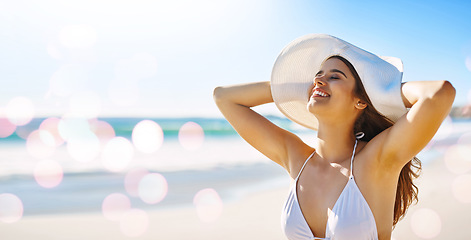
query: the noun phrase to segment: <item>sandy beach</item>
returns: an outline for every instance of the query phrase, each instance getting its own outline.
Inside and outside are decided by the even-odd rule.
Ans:
[[[173,210],[149,211],[149,227],[143,235],[133,239],[284,239],[279,222],[279,218],[284,190],[276,190],[249,197],[239,202],[225,206],[223,213],[217,221],[210,223],[202,222],[198,217],[195,210],[190,208]],[[15,224],[0,224],[1,239],[22,239],[132,239],[120,232],[120,223],[106,220],[101,213],[58,215],[26,217]]]
[[[120,223],[105,219],[102,213],[64,214],[27,216],[15,223],[0,223],[0,238],[5,240],[28,239],[175,239],[285,239],[280,229],[280,213],[288,188],[288,182],[286,186],[248,195],[239,200],[225,203],[222,213],[219,218],[209,223],[201,221],[194,207],[177,208],[166,210],[148,210],[148,227],[141,236],[133,237],[126,236],[120,229]],[[406,217],[397,226],[393,233],[393,239],[397,240],[402,239],[470,239],[471,233],[469,226],[471,222],[471,203],[462,202],[456,199],[452,191],[452,185],[458,175],[447,170],[446,163],[442,159],[438,159],[432,163],[425,166],[419,182],[420,191],[418,204],[411,207]]]

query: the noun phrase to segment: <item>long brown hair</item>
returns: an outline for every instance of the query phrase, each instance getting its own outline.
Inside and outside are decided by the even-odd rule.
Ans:
[[[391,120],[377,111],[373,106],[366,92],[358,74],[351,63],[343,57],[335,55],[328,58],[335,58],[340,60],[346,64],[354,76],[356,84],[355,85],[354,94],[367,104],[367,106],[363,111],[356,121],[353,129],[354,133],[361,132],[365,134],[362,140],[369,141],[377,135],[394,124]],[[396,194],[393,219],[393,228],[397,223],[397,222],[403,218],[409,206],[414,202],[418,202],[418,189],[413,180],[417,178],[420,174],[421,168],[421,162],[418,158],[414,157],[403,167],[399,176]]]

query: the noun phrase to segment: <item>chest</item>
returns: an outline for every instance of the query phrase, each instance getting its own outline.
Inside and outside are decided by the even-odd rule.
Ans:
[[[355,177],[350,177],[350,171],[344,171],[340,168],[335,171],[330,172],[326,170],[319,171],[313,167],[306,167],[293,186],[294,190],[301,214],[311,232],[317,237],[328,237],[329,231],[338,228],[342,228],[341,232],[346,232],[349,226],[353,227],[352,231],[356,231],[361,228],[365,228],[365,232],[373,233],[382,232],[391,232],[392,221],[391,223],[394,205],[396,185],[383,182],[378,179],[370,179],[375,175],[367,175],[361,167],[357,167],[354,172]]]
[[[297,199],[302,213],[311,230],[316,237],[324,237],[328,218],[344,189],[349,181],[349,175],[339,170],[332,170],[325,172],[320,171],[306,167],[303,173],[295,184]]]

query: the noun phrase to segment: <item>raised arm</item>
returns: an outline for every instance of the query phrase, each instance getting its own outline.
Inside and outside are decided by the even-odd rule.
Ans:
[[[408,82],[403,84],[402,89],[402,93],[403,101],[406,107],[410,108],[410,111],[398,120],[395,125],[378,135],[375,141],[380,142],[382,146],[379,159],[386,161],[390,165],[398,167],[400,169],[426,146],[435,134],[443,121],[449,113],[455,96],[455,90],[449,81],[422,81],[420,82]]]
[[[222,113],[229,122],[242,138],[259,151],[270,159],[279,164],[289,171],[289,150],[303,142],[297,136],[277,126],[262,116],[251,109],[251,107],[273,102],[271,93],[270,82],[257,82],[247,84],[219,87],[215,88],[214,93],[215,102]]]

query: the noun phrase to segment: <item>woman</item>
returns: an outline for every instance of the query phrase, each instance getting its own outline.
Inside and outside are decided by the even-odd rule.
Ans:
[[[321,34],[311,34],[295,40],[285,47],[278,58],[273,69],[271,82],[261,82],[215,88],[214,97],[219,109],[239,134],[250,144],[266,156],[287,170],[293,181],[282,215],[282,225],[284,233],[290,239],[390,239],[393,227],[404,215],[408,207],[417,196],[417,190],[412,180],[417,177],[420,163],[414,156],[424,148],[434,135],[450,110],[456,92],[448,81],[430,81],[401,83],[402,75],[402,63],[398,58],[379,57],[335,37]],[[317,131],[317,142],[314,149],[292,133],[278,127],[251,109],[253,106],[274,102],[280,111],[293,121]]]

